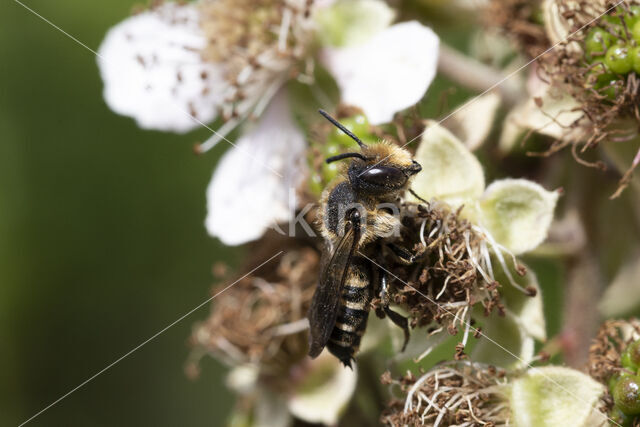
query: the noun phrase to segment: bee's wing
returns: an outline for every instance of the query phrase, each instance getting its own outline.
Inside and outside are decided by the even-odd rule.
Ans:
[[[350,226],[331,255],[327,251],[323,255],[323,263],[318,286],[314,294],[308,316],[310,325],[310,344],[309,355],[314,358],[319,355],[328,341],[335,323],[339,306],[340,297],[355,248],[360,237],[359,228]]]

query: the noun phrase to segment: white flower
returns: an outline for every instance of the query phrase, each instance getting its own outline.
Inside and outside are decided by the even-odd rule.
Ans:
[[[342,365],[340,361],[325,351],[316,360],[307,358],[290,369],[290,378],[282,379],[292,388],[285,393],[274,392],[259,382],[259,367],[255,365],[241,365],[234,368],[230,373],[227,380],[228,385],[241,395],[252,395],[254,402],[251,417],[246,412],[242,414],[247,420],[245,426],[290,426],[292,416],[309,423],[328,425],[335,425],[346,408],[355,390],[357,381],[357,372]],[[234,414],[234,418],[240,415]]]
[[[431,29],[413,21],[395,25],[377,34],[365,43],[351,47],[335,48],[326,48],[323,54],[323,62],[335,77],[340,88],[344,102],[348,104],[360,106],[372,124],[378,124],[391,121],[395,112],[411,106],[420,100],[435,76],[437,60],[438,39]]]
[[[536,183],[522,179],[504,179],[496,181],[485,188],[485,177],[479,161],[459,139],[443,127],[434,122],[427,122],[421,142],[416,151],[415,158],[424,168],[414,179],[412,189],[423,199],[446,203],[454,210],[462,208],[461,215],[472,223],[472,229],[484,238],[479,249],[467,248],[483,279],[488,283],[495,281],[504,285],[500,289],[500,295],[505,307],[506,316],[502,317],[495,312],[483,321],[483,333],[489,338],[480,342],[475,346],[472,356],[472,360],[505,366],[522,366],[528,364],[534,354],[534,339],[545,341],[546,334],[540,289],[535,274],[528,269],[524,275],[514,256],[535,249],[547,236],[559,193],[547,191]],[[426,344],[425,354],[444,339],[444,335]],[[495,342],[501,343],[502,348],[496,347]],[[481,312],[475,318],[483,318]]]
[[[505,179],[496,181],[486,188],[483,170],[478,160],[458,138],[441,126],[434,122],[427,122],[427,127],[422,137],[422,141],[416,152],[416,160],[423,165],[423,170],[413,181],[412,189],[419,195],[428,200],[433,198],[447,203],[455,209],[464,205],[463,214],[488,232],[495,241],[516,255],[532,250],[540,244],[547,236],[557,199],[559,193],[547,191],[538,184],[522,179]]]
[[[390,424],[443,426],[448,425],[504,425],[520,427],[602,427],[610,425],[608,417],[603,410],[606,406],[605,399],[605,387],[586,374],[573,369],[557,366],[537,367],[522,371],[496,369],[493,364],[460,362],[439,364],[417,378],[410,371],[401,381],[391,380],[392,385],[402,384],[407,391],[403,407],[393,401],[387,412],[387,419],[391,420]],[[436,402],[447,402],[439,407]]]
[[[413,105],[421,99],[436,73],[438,38],[431,30],[416,22],[390,25],[394,14],[382,0],[349,0],[317,2],[310,6],[306,0],[201,0],[188,4],[166,3],[125,20],[110,30],[100,48],[98,62],[105,85],[105,100],[114,111],[134,118],[141,127],[166,131],[186,132],[211,122],[220,116],[226,121],[199,150],[207,151],[246,119],[260,119],[225,156],[209,188],[209,214],[206,221],[208,232],[229,244],[239,244],[258,238],[272,223],[289,219],[292,211],[285,209],[289,196],[306,172],[300,162],[304,150],[303,137],[288,112],[291,108],[283,90],[289,80],[314,84],[314,65],[324,64],[335,78],[342,92],[342,101],[363,108],[374,124],[390,120],[395,112]],[[246,186],[248,175],[257,187]],[[334,25],[341,19],[350,25]],[[257,134],[269,131],[270,137]]]
[[[575,126],[578,122],[586,120],[577,100],[567,93],[566,89],[544,81],[538,76],[538,71],[534,70],[529,74],[527,85],[529,97],[516,106],[506,117],[499,144],[501,150],[506,152],[510,151],[526,132],[532,130],[538,133],[560,140],[575,142],[582,141],[585,137],[584,128],[580,126]]]

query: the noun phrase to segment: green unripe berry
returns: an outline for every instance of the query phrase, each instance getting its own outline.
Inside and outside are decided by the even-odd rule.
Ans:
[[[640,43],[640,20],[639,20],[630,28],[631,30],[633,39],[638,43]]]
[[[630,31],[633,28],[636,23],[640,21],[640,6],[634,5],[635,6],[630,6],[628,11],[627,14],[624,19],[626,24]]]
[[[621,358],[621,363],[622,367],[635,371],[636,369],[634,368],[632,363],[630,359],[630,355],[626,350],[622,353]]]
[[[631,58],[633,67],[633,71],[640,74],[640,47],[633,47],[632,49],[631,47],[629,54]]]
[[[605,96],[608,100],[613,101],[615,100],[618,95],[618,90],[616,86],[611,85],[603,88],[598,91],[601,95]]]
[[[611,393],[613,393],[613,391],[617,383],[622,377],[625,374],[621,375],[619,374],[615,374],[611,376],[608,381],[608,386]]]
[[[631,362],[636,366],[636,369],[640,369],[640,340],[636,340],[627,347],[627,351],[630,355]]]
[[[362,114],[357,114],[339,121],[350,131],[362,139],[369,134],[369,123],[366,117]],[[330,133],[329,139],[336,142],[345,147],[353,148],[355,143],[347,134],[336,128]]]
[[[603,15],[601,18],[601,22],[604,23],[611,25],[619,25],[620,23],[620,21],[618,17],[613,15],[610,15],[606,14],[608,15]]]
[[[633,64],[628,47],[624,45],[615,45],[610,47],[605,56],[605,63],[614,73],[621,74],[626,74],[630,72],[633,67]]]
[[[633,375],[629,375],[622,378],[616,383],[612,393],[615,404],[625,415],[636,415],[640,414],[640,377]]]
[[[622,24],[622,22],[619,16],[605,15],[607,16],[602,17],[601,24],[600,26],[610,33],[614,39],[626,39],[627,35]]]
[[[640,366],[640,340],[632,343],[627,346],[622,355],[621,360],[622,367],[626,368],[633,371],[637,371]]]
[[[612,421],[618,425],[622,427],[631,427],[634,417],[627,415],[623,412],[615,405],[609,415]]]
[[[595,27],[589,31],[585,40],[585,48],[587,55],[591,56],[596,55],[603,55],[613,43],[614,37],[608,32],[606,30],[599,27]]]
[[[601,95],[606,96],[608,99],[613,100],[617,97],[618,91],[618,85],[614,84],[618,81],[618,76],[610,72],[604,64],[601,66],[595,67],[588,73],[585,87],[589,89],[594,89]]]

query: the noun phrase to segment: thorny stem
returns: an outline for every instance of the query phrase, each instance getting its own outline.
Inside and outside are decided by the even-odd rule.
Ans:
[[[439,54],[438,71],[443,74],[456,83],[479,92],[483,92],[501,82],[505,77],[504,73],[467,56],[444,44],[441,44]],[[498,85],[496,89],[503,101],[508,106],[512,106],[516,104],[524,92],[517,80],[509,79]]]

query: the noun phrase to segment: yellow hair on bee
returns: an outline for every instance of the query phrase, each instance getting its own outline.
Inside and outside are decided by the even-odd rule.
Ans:
[[[410,152],[394,143],[386,140],[381,140],[380,142],[369,145],[362,149],[362,154],[366,157],[372,159],[373,162],[379,162],[382,164],[390,164],[402,167],[409,167],[412,163],[412,156]]]

